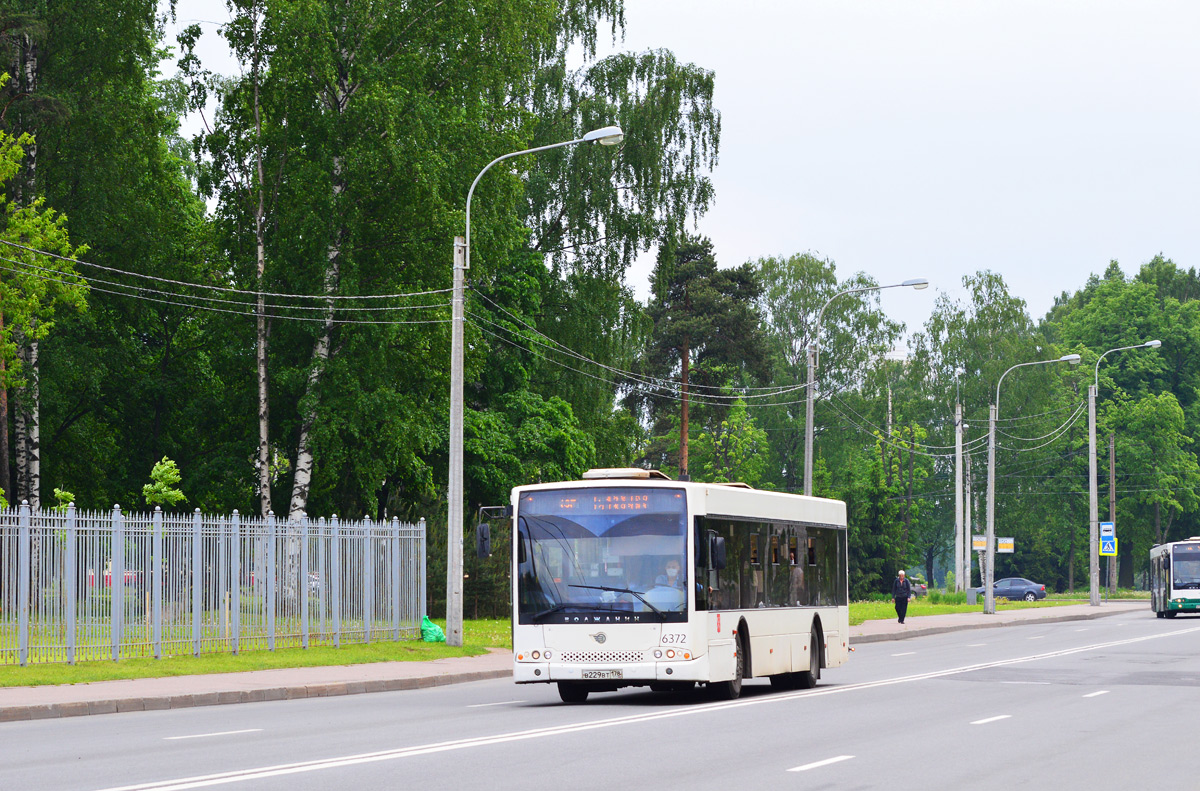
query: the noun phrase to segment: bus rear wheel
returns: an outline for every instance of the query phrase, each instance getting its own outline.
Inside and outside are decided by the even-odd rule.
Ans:
[[[798,673],[797,686],[803,689],[810,689],[815,687],[820,677],[820,648],[818,639],[815,633],[811,636],[809,656],[810,664],[809,670]]]
[[[558,682],[558,691],[561,699],[564,703],[575,704],[585,703],[589,694],[589,690],[581,684],[572,682]]]

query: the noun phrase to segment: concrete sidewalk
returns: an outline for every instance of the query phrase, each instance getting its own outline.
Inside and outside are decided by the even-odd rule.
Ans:
[[[0,688],[0,722],[132,711],[157,710],[199,706],[357,694],[421,688],[512,676],[512,656],[509,650],[495,650],[485,655],[420,662],[390,662],[99,682],[74,685]],[[912,617],[903,626],[894,620],[869,621],[850,629],[851,644],[904,639],[961,630],[1035,623],[1069,622],[1150,609],[1147,601],[1112,601],[1096,609],[1086,604],[1008,611],[990,615],[967,613]]]
[[[894,619],[868,621],[850,628],[850,645],[874,642],[905,639],[968,629],[977,629],[1026,624],[1089,620],[1100,617],[1144,611],[1146,615],[1150,614],[1149,600],[1112,600],[1099,607],[1081,604],[999,611],[991,615],[978,612],[912,617],[907,618],[905,624],[900,624]]]

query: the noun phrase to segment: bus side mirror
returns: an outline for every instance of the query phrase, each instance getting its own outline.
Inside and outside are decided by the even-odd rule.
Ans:
[[[725,539],[720,536],[710,536],[709,554],[710,562],[710,567],[715,570],[720,570],[725,568],[727,563],[726,554]]]
[[[1164,570],[1170,570],[1170,555],[1163,555],[1162,562],[1162,566]]]
[[[476,550],[478,558],[483,559],[490,557],[491,551],[490,525],[485,520],[476,525]]]

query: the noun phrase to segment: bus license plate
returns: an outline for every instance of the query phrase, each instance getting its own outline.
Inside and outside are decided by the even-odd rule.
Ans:
[[[601,680],[620,679],[623,677],[622,670],[617,669],[615,670],[586,670],[582,671],[582,678],[586,680]]]

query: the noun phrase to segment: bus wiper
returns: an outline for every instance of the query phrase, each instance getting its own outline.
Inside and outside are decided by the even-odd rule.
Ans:
[[[560,603],[533,615],[531,619],[535,622],[546,616],[570,608],[583,606],[576,603]]]
[[[648,607],[665,622],[665,614],[644,598],[642,594],[632,589],[604,586],[598,586],[570,584],[567,587],[590,589],[618,593],[623,593],[632,595]]]

